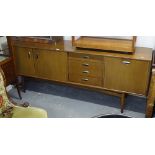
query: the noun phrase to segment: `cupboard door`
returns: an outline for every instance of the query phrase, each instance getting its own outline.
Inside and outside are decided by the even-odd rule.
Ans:
[[[40,78],[43,78],[51,80],[62,81],[66,81],[67,79],[67,53],[63,52],[53,51],[46,50],[42,50],[38,49],[40,50],[34,50],[35,66],[36,76]]]
[[[15,64],[17,72],[17,74],[21,75],[30,76],[35,76],[34,61],[33,56],[33,52],[31,48],[16,47],[14,48]]]
[[[149,79],[150,67],[150,63],[146,61],[131,60],[118,58],[105,57],[104,61],[105,65],[104,82],[104,87],[109,89],[123,91],[131,93],[141,94],[142,95],[146,95],[147,91],[147,87]]]

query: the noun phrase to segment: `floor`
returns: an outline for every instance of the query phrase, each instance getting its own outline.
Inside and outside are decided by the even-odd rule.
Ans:
[[[68,86],[64,86],[55,84],[42,80],[41,81],[32,79],[28,79],[26,82],[27,91],[24,94],[22,91],[22,97],[23,97],[22,101],[18,99],[17,90],[14,88],[9,91],[10,96],[16,101],[19,102],[23,102],[27,101],[28,102],[33,106],[42,108],[46,109],[48,113],[48,117],[53,118],[87,118],[94,117],[98,116],[102,114],[120,114],[120,99],[117,97],[106,95],[102,93],[93,91],[89,91],[84,89],[76,88]],[[125,109],[123,115],[131,117],[140,118],[146,117],[145,116],[146,99],[138,97],[130,96],[128,96],[126,100],[126,104]]]

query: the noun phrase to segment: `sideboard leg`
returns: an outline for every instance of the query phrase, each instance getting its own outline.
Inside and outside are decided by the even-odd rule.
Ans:
[[[25,79],[25,77],[23,76],[21,77],[22,85],[22,89],[24,93],[26,92]]]
[[[122,93],[120,99],[121,108],[121,112],[122,114],[124,110],[125,100],[125,93]]]
[[[18,77],[17,76],[15,80],[12,84],[14,85],[17,90],[18,95],[21,101],[22,98],[20,89],[20,85]]]
[[[20,99],[22,99],[21,92],[20,93],[19,83],[17,83],[16,86],[17,91]]]

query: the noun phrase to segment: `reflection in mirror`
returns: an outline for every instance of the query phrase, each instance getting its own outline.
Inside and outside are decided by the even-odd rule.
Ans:
[[[0,36],[0,55],[3,55],[8,56],[9,54],[9,50],[6,36]]]

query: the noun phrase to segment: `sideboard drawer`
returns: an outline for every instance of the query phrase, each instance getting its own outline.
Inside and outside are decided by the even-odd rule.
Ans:
[[[82,77],[82,75],[70,74],[69,75],[69,80],[72,82],[79,83],[87,85],[100,86],[102,86],[102,79],[100,78],[96,78],[83,75]]]
[[[83,59],[88,60],[102,60],[102,57],[101,56],[86,54],[88,53],[69,53],[69,58]]]
[[[82,61],[84,60],[79,60],[69,59],[69,74],[87,75],[91,77],[102,77],[102,65],[101,61],[95,62],[93,62],[88,60]]]

